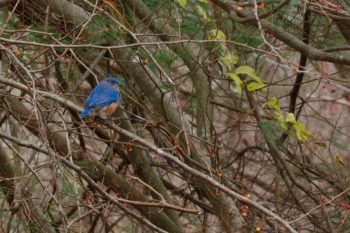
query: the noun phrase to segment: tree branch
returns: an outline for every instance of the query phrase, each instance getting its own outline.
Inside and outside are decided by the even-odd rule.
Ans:
[[[131,133],[110,122],[101,119],[95,118],[100,123],[132,140],[133,142],[137,142],[151,150],[168,161],[177,165],[186,172],[207,183],[217,188],[232,198],[236,199],[253,207],[271,217],[272,217],[282,225],[287,228],[289,232],[297,233],[288,222],[276,214],[255,201],[249,199],[244,196],[233,191],[220,183],[211,177],[189,166],[171,154],[157,147],[151,143],[143,139],[138,136]],[[76,111],[80,111],[83,109],[70,101],[50,93],[49,94],[42,91],[36,91],[41,95],[56,101],[64,106]],[[30,92],[30,89],[23,85],[11,80],[5,79],[0,79],[0,83],[7,84],[14,87]],[[28,126],[28,120],[27,123]]]
[[[290,33],[270,22],[264,19],[261,19],[260,22],[263,29],[270,34],[296,50],[310,59],[335,63],[342,64],[350,65],[350,56],[324,52],[324,51],[318,49],[306,44]],[[214,4],[220,7],[226,11],[229,15],[230,19],[236,22],[241,23],[247,17],[251,17],[251,15],[245,11],[242,7],[238,7],[234,2],[226,2],[223,0],[211,0]],[[257,21],[250,22],[249,20],[249,24],[257,27]]]

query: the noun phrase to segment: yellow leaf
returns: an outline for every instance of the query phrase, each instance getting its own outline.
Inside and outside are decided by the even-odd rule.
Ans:
[[[280,125],[283,130],[288,131],[288,127],[287,123],[283,122],[281,122]]]
[[[234,82],[238,92],[241,94],[242,94],[242,87],[243,83],[241,79],[240,80],[239,76],[233,73],[228,73],[228,75]]]
[[[300,142],[304,142],[306,141],[310,138],[311,138],[312,135],[308,132],[305,129],[303,123],[299,122],[300,121],[295,121],[293,124],[293,128],[295,129],[298,140],[302,141]]]
[[[276,109],[275,114],[277,119],[281,124],[284,123],[285,123],[283,114],[281,110],[277,111]],[[281,126],[283,127],[282,124]]]
[[[264,83],[261,79],[260,77],[255,74],[256,75],[251,76],[252,80],[253,79],[257,82],[262,85],[264,85]]]
[[[199,2],[206,3],[208,3],[208,0],[199,0]]]
[[[281,111],[279,104],[279,100],[275,97],[272,98],[263,105],[263,107],[267,106],[271,107],[275,110],[277,110]]]
[[[239,66],[235,71],[236,74],[243,74],[247,75],[252,79],[256,81],[256,83],[251,83],[249,88],[248,89],[248,90],[253,91],[259,89],[263,91],[267,90],[266,89],[264,82],[261,79],[256,73],[254,69],[248,66]]]
[[[219,58],[219,60],[223,61],[225,65],[226,65],[229,70],[231,70],[231,66],[234,65],[238,63],[239,59],[235,52],[233,51],[231,51],[231,52],[222,57]]]
[[[204,19],[207,20],[208,18],[206,11],[204,8],[198,5],[197,7],[197,11],[200,16]]]
[[[248,66],[239,66],[235,71],[235,72],[237,75],[240,74],[245,74],[252,78],[256,76],[257,76],[254,69]]]
[[[282,123],[281,124],[285,122],[285,120],[281,109],[279,105],[279,100],[275,97],[272,98],[272,99],[266,102],[263,106],[264,108],[264,106],[268,106],[272,107],[275,111],[275,114],[278,121]],[[280,126],[283,128],[283,125]]]
[[[209,35],[209,40],[222,40],[222,41],[226,40],[226,36],[225,33],[220,30],[216,29],[210,31],[211,35],[210,37]]]
[[[285,121],[290,123],[294,123],[296,121],[295,117],[293,113],[288,113],[286,117],[286,120]]]
[[[187,0],[178,0],[178,4],[183,8],[185,8],[187,3]]]
[[[314,141],[315,145],[316,145],[321,148],[324,149],[328,148],[327,147],[327,144],[325,142],[315,139]]]
[[[335,162],[343,166],[346,166],[346,164],[340,155],[335,155],[334,158]]]
[[[296,122],[296,121],[295,117],[293,113],[288,113],[286,117],[285,118],[284,122],[281,122],[281,127],[286,131],[288,131],[288,123],[292,123]]]
[[[247,85],[247,90],[250,92],[252,92],[259,89],[263,89],[265,86],[266,85],[256,82],[252,82]]]

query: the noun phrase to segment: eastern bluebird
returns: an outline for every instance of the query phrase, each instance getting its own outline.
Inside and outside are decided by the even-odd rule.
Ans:
[[[92,113],[101,117],[105,118],[112,115],[118,106],[120,99],[119,87],[120,83],[118,79],[114,77],[107,77],[96,86],[91,92],[87,98],[84,105],[84,111],[80,113],[81,117],[85,117]]]

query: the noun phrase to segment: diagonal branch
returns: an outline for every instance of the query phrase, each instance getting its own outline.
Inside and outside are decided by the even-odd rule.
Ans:
[[[154,152],[168,161],[175,164],[181,168],[181,169],[195,177],[217,188],[232,198],[236,199],[253,207],[269,216],[273,218],[282,225],[287,228],[289,232],[297,233],[297,231],[293,229],[291,225],[285,220],[270,210],[266,208],[257,202],[249,199],[244,196],[233,191],[220,183],[211,177],[189,166],[171,154],[159,148],[153,144],[128,131],[123,129],[116,125],[111,122],[106,121],[96,118],[96,120],[100,123],[132,140],[133,142],[137,142],[142,145],[146,147],[150,150]],[[48,94],[43,91],[38,92],[38,94],[46,97],[58,102],[67,108],[77,111],[81,111],[82,108],[76,105],[72,102],[54,94]],[[14,81],[6,79],[0,79],[0,83],[7,84],[14,84],[13,87],[21,87],[23,91],[31,92],[31,90],[25,86]]]
[[[265,19],[260,20],[261,25],[265,31],[296,50],[310,59],[335,63],[342,64],[350,65],[350,56],[331,53],[328,53],[307,44],[300,40],[296,37],[290,33],[270,22]],[[240,23],[246,18],[252,16],[241,7],[230,1],[218,0],[211,0],[214,4],[225,10],[229,15],[229,17],[232,21]],[[248,21],[249,25],[257,26],[257,21]]]

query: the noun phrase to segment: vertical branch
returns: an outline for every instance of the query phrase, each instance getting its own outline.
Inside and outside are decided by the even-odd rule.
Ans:
[[[210,82],[205,72],[204,71],[201,63],[205,60],[208,53],[204,48],[200,48],[195,44],[191,45],[189,44],[184,45],[179,43],[174,43],[167,45],[171,50],[178,55],[178,59],[182,59],[183,63],[187,66],[191,73],[193,85],[195,89],[198,106],[196,115],[198,136],[208,139],[210,138],[210,132],[212,116],[212,107],[210,103]],[[170,41],[174,38],[168,35],[177,35],[179,33],[172,27],[166,21],[156,17],[152,17],[153,13],[147,6],[145,3],[139,0],[129,0],[125,2],[141,20],[142,19],[152,32],[159,34],[159,38],[163,41]]]
[[[307,57],[306,53],[301,53],[299,62],[299,66],[295,82],[292,90],[290,94],[290,103],[289,110],[290,114],[295,112],[297,97],[298,99],[299,91],[303,81],[305,68],[307,61]],[[305,44],[309,44],[310,36],[311,25],[310,20],[310,12],[307,8],[307,5],[306,8],[303,21],[303,41]]]

